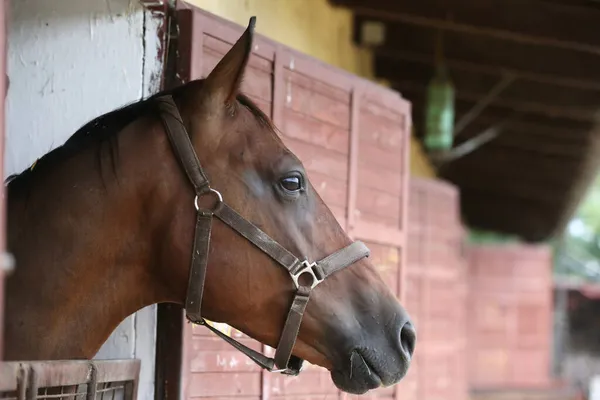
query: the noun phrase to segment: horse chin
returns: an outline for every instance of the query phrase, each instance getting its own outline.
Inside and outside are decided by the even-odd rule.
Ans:
[[[336,369],[331,372],[332,379],[337,388],[343,391],[351,394],[362,395],[369,391],[383,386],[387,387],[393,385],[401,380],[406,373],[406,370],[392,374],[386,373],[386,364],[376,357],[369,351],[364,351],[356,350],[351,353],[348,364],[342,369]]]

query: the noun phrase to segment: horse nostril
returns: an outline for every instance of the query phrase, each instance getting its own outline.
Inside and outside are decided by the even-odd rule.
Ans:
[[[400,346],[402,351],[407,358],[407,361],[411,359],[415,348],[416,340],[416,333],[415,329],[410,321],[406,321],[400,330]]]

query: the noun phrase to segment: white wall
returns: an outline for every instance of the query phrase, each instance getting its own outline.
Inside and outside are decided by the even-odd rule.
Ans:
[[[143,10],[136,0],[11,0],[9,31],[8,73],[10,81],[7,99],[7,136],[6,140],[5,177],[26,168],[39,157],[62,143],[83,124],[97,116],[156,91],[158,87],[155,77],[160,74],[161,64],[157,57],[159,41],[156,35],[159,21]],[[141,400],[153,399],[156,311],[155,307],[149,307],[130,317],[120,325],[95,358],[141,358],[142,366],[139,394]]]

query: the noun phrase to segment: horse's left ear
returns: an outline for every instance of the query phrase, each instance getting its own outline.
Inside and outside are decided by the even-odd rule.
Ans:
[[[256,17],[254,16],[250,18],[248,26],[243,34],[228,52],[219,62],[205,80],[201,93],[201,101],[203,106],[208,108],[207,111],[212,114],[227,105],[236,99],[244,74],[245,69],[252,50],[253,37]]]

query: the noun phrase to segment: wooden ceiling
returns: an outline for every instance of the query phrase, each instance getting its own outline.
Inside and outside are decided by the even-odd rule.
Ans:
[[[443,31],[443,54],[456,90],[456,123],[467,126],[455,134],[455,146],[501,123],[507,124],[499,136],[470,153],[440,167],[439,175],[460,187],[463,218],[468,226],[518,235],[529,241],[544,241],[564,227],[595,175],[600,159],[600,0],[329,0],[332,4],[352,9],[355,18],[354,39],[357,45],[373,48],[375,75],[386,80],[413,103],[413,115],[417,137],[422,138],[425,91],[433,72],[436,36]],[[380,30],[382,41],[373,43],[366,34],[369,26]]]

